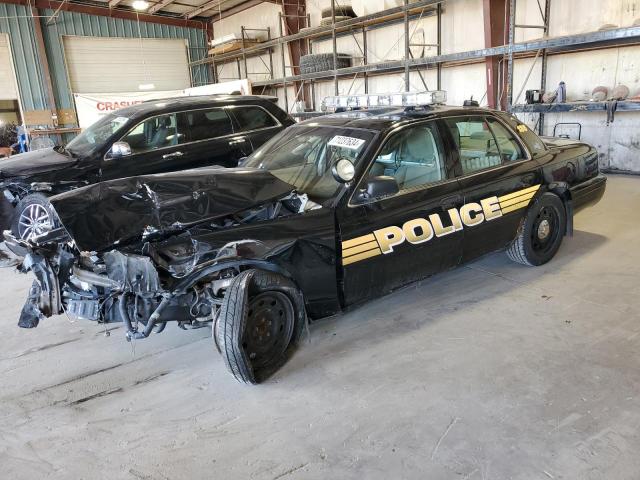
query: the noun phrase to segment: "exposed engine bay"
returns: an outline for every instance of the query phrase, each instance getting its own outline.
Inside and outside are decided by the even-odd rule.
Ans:
[[[4,238],[12,252],[25,256],[20,269],[23,273],[32,271],[36,277],[20,317],[19,326],[32,329],[45,317],[63,313],[74,318],[104,323],[124,322],[128,340],[147,338],[152,332],[161,333],[169,322],[176,322],[181,329],[201,328],[215,322],[226,290],[234,278],[245,269],[258,266],[266,270],[274,268],[268,261],[270,247],[263,242],[250,239],[217,244],[206,241],[208,235],[254,223],[278,219],[321,208],[305,195],[290,192],[283,197],[246,210],[199,222],[189,227],[175,223],[165,229],[147,227],[128,244],[98,253],[94,251],[80,251],[74,239],[64,227],[58,228],[29,243],[16,239],[7,231]]]

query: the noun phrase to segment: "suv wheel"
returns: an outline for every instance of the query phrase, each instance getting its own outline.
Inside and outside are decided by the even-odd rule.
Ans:
[[[44,194],[34,193],[24,197],[16,206],[11,230],[15,237],[24,240],[30,240],[58,226],[54,211]]]

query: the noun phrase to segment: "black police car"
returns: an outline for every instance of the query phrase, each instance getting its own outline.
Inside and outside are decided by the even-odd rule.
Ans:
[[[128,339],[141,339],[175,321],[184,329],[213,324],[214,340],[231,373],[240,381],[258,383],[283,364],[296,347],[307,320],[324,317],[492,251],[506,248],[509,257],[522,264],[536,266],[551,261],[566,234],[571,234],[573,214],[603,197],[606,180],[598,171],[598,153],[587,144],[565,139],[541,138],[509,114],[485,109],[430,106],[347,112],[309,120],[285,130],[252,154],[243,168],[194,170],[106,182],[52,197],[51,201],[63,227],[28,243],[6,238],[12,249],[28,249],[23,270],[32,270],[37,278],[20,318],[21,326],[36,326],[40,318],[62,313],[99,322],[125,322]]]
[[[277,106],[275,97],[216,95],[188,97],[149,101],[122,109],[103,117],[63,147],[29,152],[0,161],[0,185],[5,197],[14,208],[4,208],[3,227],[11,227],[15,236],[25,239],[33,238],[52,227],[52,217],[46,197],[100,181],[137,175],[181,170],[198,167],[216,165],[235,168],[239,159],[245,157],[281,130],[296,122]]]

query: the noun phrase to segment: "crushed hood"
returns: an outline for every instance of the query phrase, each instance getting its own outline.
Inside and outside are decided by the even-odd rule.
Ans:
[[[73,239],[80,251],[99,251],[141,239],[144,234],[181,230],[195,224],[236,213],[264,203],[282,198],[291,193],[293,187],[264,170],[241,168],[228,169],[211,167],[179,172],[132,177],[95,184],[55,196],[50,200],[62,224]]]
[[[0,179],[8,179],[16,177],[27,177],[45,172],[49,172],[62,169],[67,168],[77,163],[77,159],[72,158],[63,154],[57,152],[52,148],[38,150],[12,156],[8,159],[4,159],[0,160]]]

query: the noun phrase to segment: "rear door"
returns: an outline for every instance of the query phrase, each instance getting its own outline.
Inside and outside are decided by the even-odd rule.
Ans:
[[[486,253],[505,247],[515,238],[521,221],[528,207],[542,184],[542,180],[537,165],[515,133],[504,123],[493,115],[473,115],[445,118],[444,122],[455,146],[456,170],[464,198],[465,208],[461,213],[465,218],[465,226],[462,262],[466,262]]]
[[[187,168],[191,168],[218,165],[224,167],[236,167],[239,159],[248,155],[253,151],[250,141],[246,135],[237,132],[225,107],[216,108],[193,110],[178,113],[177,117],[179,130],[183,132],[184,152],[188,155]]]
[[[239,105],[228,107],[229,112],[233,115],[236,125],[237,132],[247,136],[250,140],[253,150],[257,149],[263,144],[270,139],[284,128],[282,124],[270,113],[262,107],[257,105]]]
[[[456,213],[463,200],[452,166],[452,161],[436,122],[422,122],[401,129],[391,134],[381,148],[358,187],[362,188],[370,178],[383,176],[396,178],[400,191],[394,197],[364,202],[358,201],[357,192],[348,204],[337,211],[340,234],[342,283],[345,303],[349,305],[390,291],[401,286],[458,264],[462,254],[462,226]]]

